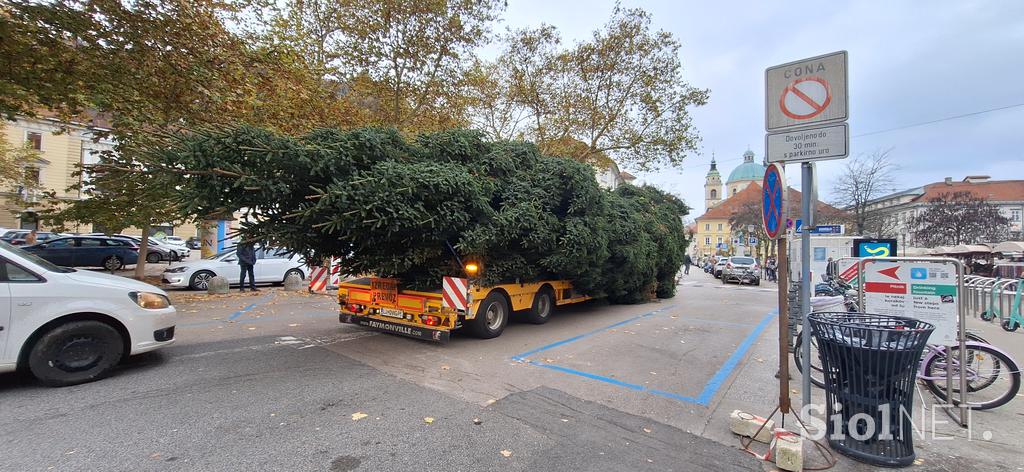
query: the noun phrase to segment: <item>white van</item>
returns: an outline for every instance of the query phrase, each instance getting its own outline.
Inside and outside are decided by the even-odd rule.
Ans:
[[[128,356],[158,349],[173,344],[177,315],[165,292],[149,284],[118,276],[57,266],[37,256],[0,241],[0,373],[24,369],[49,386],[63,386],[87,382],[101,378]]]

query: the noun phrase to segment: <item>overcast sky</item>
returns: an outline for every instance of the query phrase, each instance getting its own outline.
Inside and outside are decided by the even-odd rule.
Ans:
[[[640,175],[648,182],[681,196],[693,207],[691,218],[703,213],[703,183],[713,151],[724,179],[742,160],[741,154],[750,146],[760,163],[764,152],[764,68],[837,50],[849,51],[851,156],[892,147],[891,155],[900,168],[896,175],[899,190],[954,177],[982,174],[998,179],[1024,179],[1024,106],[867,136],[857,135],[1011,105],[1024,105],[1024,1],[839,2],[689,1],[621,1],[623,7],[641,7],[652,13],[655,27],[669,31],[682,43],[681,57],[685,77],[693,86],[711,89],[709,104],[691,111],[702,140],[701,154],[689,157],[683,168]],[[517,28],[545,23],[557,26],[567,44],[586,37],[609,18],[615,1],[509,0],[504,26]],[[830,184],[843,166],[841,160],[819,163],[819,195],[828,200]],[[798,183],[799,167],[789,165],[790,184]]]

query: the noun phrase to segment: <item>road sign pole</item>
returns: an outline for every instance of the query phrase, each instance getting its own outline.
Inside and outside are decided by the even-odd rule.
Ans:
[[[801,356],[807,368],[802,369],[802,405],[809,405],[811,401],[811,366],[812,361],[810,357],[811,333],[809,318],[810,308],[810,296],[813,283],[810,272],[810,259],[811,255],[810,240],[810,231],[802,231],[801,236],[801,273],[800,296],[800,308],[802,316],[802,343]],[[806,221],[810,221],[812,203],[809,188],[813,183],[813,168],[810,162],[801,163],[802,177],[801,183],[802,207],[802,218]]]
[[[790,337],[789,322],[788,294],[789,266],[787,254],[787,237],[782,237],[777,240],[777,261],[776,268],[778,288],[779,324],[778,332],[779,366],[778,374],[780,394],[779,403],[780,411],[784,414],[790,413],[791,403],[789,384],[789,341]]]

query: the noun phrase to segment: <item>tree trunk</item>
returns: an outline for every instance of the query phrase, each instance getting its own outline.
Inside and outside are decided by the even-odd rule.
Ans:
[[[149,234],[150,224],[144,224],[141,229],[142,231],[140,248],[139,249],[138,260],[136,264],[134,278],[141,281],[144,280],[145,274],[146,257],[148,252]]]

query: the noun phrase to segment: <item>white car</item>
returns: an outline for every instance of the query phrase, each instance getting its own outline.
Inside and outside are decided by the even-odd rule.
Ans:
[[[168,236],[156,239],[163,245],[175,251],[181,259],[185,259],[190,255],[191,249],[187,247],[186,241],[179,237],[175,236]]]
[[[30,372],[44,384],[52,386],[65,386],[96,380],[106,374],[128,356],[158,349],[173,343],[177,314],[163,290],[139,281],[103,273],[59,267],[37,256],[0,241],[0,373],[22,369]]]
[[[215,276],[225,276],[231,285],[238,285],[240,277],[240,271],[234,249],[230,249],[201,260],[174,264],[162,273],[162,283],[172,287],[189,288],[195,290],[207,290],[209,281]],[[290,275],[294,274],[304,279],[306,267],[302,257],[282,249],[266,248],[257,248],[256,253],[257,259],[253,269],[257,284],[273,284],[282,283]]]

